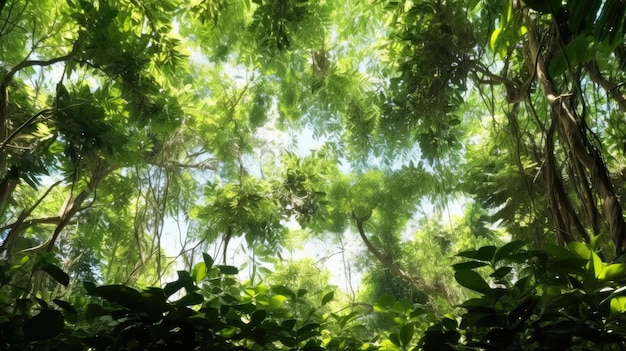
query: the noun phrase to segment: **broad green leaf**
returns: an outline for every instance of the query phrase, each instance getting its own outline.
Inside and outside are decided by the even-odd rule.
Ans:
[[[204,297],[201,295],[195,292],[190,292],[178,300],[173,302],[172,304],[173,304],[180,307],[196,305],[202,304],[204,301]]]
[[[261,309],[254,311],[250,316],[250,324],[257,326],[261,326],[259,325],[265,320],[267,316],[267,312],[263,309]]]
[[[332,300],[333,300],[334,296],[334,291],[332,291],[324,295],[322,299],[321,306],[324,306]]]
[[[464,262],[455,264],[452,266],[455,271],[470,269],[472,269],[489,265],[487,262],[471,261],[467,261],[469,262]]]
[[[390,341],[395,345],[399,347],[403,346],[402,345],[400,340],[399,335],[398,333],[390,333],[389,338]]]
[[[207,271],[206,267],[207,267],[205,262],[198,262],[193,268],[192,273],[192,277],[196,283],[198,283],[203,279],[206,277]]]
[[[39,269],[43,270],[47,273],[59,283],[65,286],[68,286],[69,282],[69,275],[67,274],[60,268],[55,265],[51,264],[46,264]]]
[[[397,299],[395,296],[391,295],[384,295],[380,297],[374,302],[374,310],[378,312],[381,312],[388,311],[393,308],[394,304],[396,303]]]
[[[53,301],[56,305],[60,307],[65,311],[72,314],[77,314],[77,312],[75,308],[69,303],[65,301],[57,299],[53,300]]]
[[[211,270],[213,267],[214,261],[212,257],[208,254],[207,253],[203,253],[203,260],[205,264],[205,268],[207,272]]]
[[[601,272],[598,276],[599,279],[604,280],[617,280],[626,277],[626,264],[622,263],[618,263],[616,264],[611,264],[603,268]]]
[[[459,284],[465,287],[483,294],[488,295],[491,293],[491,289],[487,283],[482,277],[481,275],[474,271],[470,270],[463,270],[455,272],[455,278]]]
[[[275,309],[281,306],[283,302],[287,301],[289,299],[285,296],[281,295],[273,295],[270,299],[268,308],[273,309]]]
[[[493,52],[497,52],[497,49],[499,49],[499,45],[498,44],[500,33],[502,32],[502,28],[498,27],[492,33],[490,39],[490,47]]]
[[[414,334],[414,326],[411,322],[402,326],[399,333],[399,339],[401,343],[401,346],[404,347],[408,346],[412,339]]]
[[[497,249],[493,259],[494,262],[498,262],[501,260],[506,259],[509,255],[514,253],[518,251],[520,249],[525,246],[525,242],[521,241],[512,241]]]
[[[579,257],[576,253],[561,246],[552,244],[547,244],[542,247],[543,250],[551,256],[555,258],[565,259],[569,259]],[[588,255],[587,257],[583,257],[583,258],[588,259]]]
[[[614,297],[610,302],[610,317],[614,318],[617,317],[623,313],[626,312],[626,296],[617,296],[619,297]]]
[[[497,280],[503,279],[507,274],[511,272],[513,268],[512,267],[504,266],[506,267],[501,267],[495,270],[490,276]]]
[[[579,257],[584,258],[588,260],[587,269],[592,270],[593,276],[598,277],[601,273],[604,267],[604,264],[597,254],[591,250],[588,246],[582,243],[578,242],[571,242],[566,246],[572,251],[576,253]]]
[[[457,256],[465,257],[481,261],[485,261],[490,262],[494,257],[494,255],[497,249],[496,246],[489,245],[482,247],[477,250],[469,250],[461,252],[456,255]]]
[[[297,297],[296,293],[287,287],[282,285],[275,285],[271,287],[272,292],[282,295],[287,296],[293,300],[296,300]]]
[[[394,303],[392,308],[390,309],[393,311],[398,313],[403,314],[410,310],[414,305],[412,301],[408,300],[399,300]]]
[[[222,274],[231,275],[235,275],[239,273],[239,272],[238,268],[233,266],[227,265],[217,265],[216,267],[219,269]]]

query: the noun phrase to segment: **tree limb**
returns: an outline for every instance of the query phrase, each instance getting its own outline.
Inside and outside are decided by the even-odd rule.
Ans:
[[[418,290],[424,291],[426,287],[424,283],[413,277],[404,271],[391,259],[379,251],[370,241],[365,233],[363,226],[364,221],[368,218],[357,217],[353,212],[353,216],[355,220],[360,237],[365,244],[369,252],[374,255],[379,262],[387,269]]]
[[[608,92],[607,93],[618,105],[620,109],[624,112],[626,112],[626,96],[620,92],[619,87],[614,85],[603,76],[600,71],[596,61],[595,60],[588,63],[588,69],[590,78]]]

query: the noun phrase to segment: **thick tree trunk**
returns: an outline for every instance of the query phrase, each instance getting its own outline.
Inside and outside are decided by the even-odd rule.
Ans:
[[[544,95],[550,104],[552,119],[565,147],[569,150],[567,154],[572,164],[580,163],[587,171],[587,176],[591,181],[591,185],[602,205],[603,212],[608,224],[616,250],[616,255],[621,255],[626,248],[626,225],[622,213],[622,209],[617,197],[604,160],[600,152],[589,139],[584,120],[572,106],[574,93],[568,92],[559,92],[548,72],[548,64],[542,55],[537,33],[532,30],[532,26],[528,24],[528,39],[526,43],[529,55],[527,55],[527,66],[531,68],[538,79]],[[563,206],[563,201],[569,201],[569,195],[565,194],[568,198],[553,198],[551,202],[558,230],[566,230],[575,214],[573,210]],[[548,191],[562,194],[557,186],[551,188],[548,182]],[[587,222],[592,223],[592,218]],[[572,232],[566,233],[571,236]],[[555,164],[554,169],[558,170]]]

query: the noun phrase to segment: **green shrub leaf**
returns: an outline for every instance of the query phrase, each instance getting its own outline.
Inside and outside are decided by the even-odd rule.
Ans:
[[[462,270],[455,273],[455,278],[459,284],[465,287],[478,292],[486,295],[490,294],[491,290],[487,282],[483,279],[481,275],[474,271],[470,270]]]
[[[324,306],[331,301],[334,297],[334,291],[332,291],[324,295],[323,299],[322,297],[322,301],[321,305]]]
[[[474,259],[481,261],[485,261],[490,262],[494,257],[497,247],[490,245],[482,247],[477,250],[469,250],[458,253],[457,256],[469,258]]]
[[[516,252],[520,249],[525,246],[525,242],[521,241],[511,241],[498,249],[494,255],[494,259],[493,257],[494,262],[497,262],[508,257],[510,255]]]
[[[411,322],[402,326],[399,333],[399,338],[402,346],[405,347],[409,344],[413,337],[414,333],[414,326]]]
[[[65,286],[68,286],[69,282],[69,275],[67,274],[60,268],[55,265],[51,264],[46,264],[41,267],[41,269],[47,273],[59,283]]]
[[[455,271],[461,270],[472,269],[481,267],[486,266],[489,264],[485,262],[473,261],[467,261],[469,262],[464,262],[456,264],[452,266]]]

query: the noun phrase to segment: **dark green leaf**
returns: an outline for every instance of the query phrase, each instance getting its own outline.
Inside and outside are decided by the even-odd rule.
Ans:
[[[65,301],[57,299],[53,300],[53,301],[56,305],[60,307],[65,311],[69,313],[76,314],[77,314],[77,312],[75,308],[69,303]]]
[[[403,346],[402,345],[399,338],[399,334],[397,333],[390,333],[389,338],[390,341],[395,345],[399,347]]]
[[[409,344],[413,337],[414,333],[414,325],[411,323],[402,326],[399,333],[399,339],[401,343],[401,346],[405,347]]]
[[[525,242],[521,241],[511,241],[503,246],[497,250],[494,256],[494,262],[497,262],[508,257],[510,255],[516,252],[520,249],[525,246]]]
[[[513,268],[512,267],[504,266],[506,267],[501,267],[499,268],[490,275],[492,277],[497,280],[499,280],[503,278],[509,273],[511,272]]]
[[[172,304],[176,306],[182,307],[202,304],[204,301],[204,297],[201,295],[195,292],[190,292]]]
[[[267,316],[267,312],[265,310],[261,309],[253,312],[250,316],[250,324],[255,325],[259,325],[264,321]]]
[[[208,254],[207,253],[203,253],[203,259],[206,266],[206,270],[207,272],[211,270],[213,266],[214,262],[213,258]]]
[[[328,293],[323,296],[321,306],[324,306],[331,301],[334,297],[334,291],[332,291]]]
[[[132,288],[122,285],[108,285],[102,286],[96,288],[92,295],[97,296],[109,301],[117,303],[122,306],[126,307],[130,309],[134,309],[142,298],[142,296],[140,292]]]
[[[27,341],[33,341],[50,339],[55,337],[60,334],[64,327],[64,318],[60,311],[47,309],[39,311],[39,313],[30,319],[24,324],[23,329],[24,336]]]
[[[216,267],[219,269],[222,274],[233,275],[235,275],[239,273],[239,272],[238,268],[233,266],[227,265],[217,265]]]
[[[63,270],[55,265],[51,264],[46,264],[41,267],[41,269],[47,273],[59,283],[65,286],[69,285],[69,275],[64,272],[63,271]]]
[[[490,262],[494,257],[497,248],[494,246],[485,246],[475,250],[470,250],[461,252],[456,255],[458,256],[465,257],[482,261]]]
[[[456,264],[452,266],[455,271],[461,270],[472,269],[480,267],[486,266],[489,264],[485,262],[473,261],[467,261],[469,262],[464,262]]]
[[[464,270],[455,272],[455,278],[459,284],[465,287],[470,289],[481,293],[487,295],[491,293],[491,289],[485,280],[477,272],[470,270]]]

